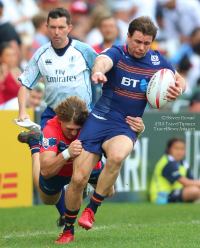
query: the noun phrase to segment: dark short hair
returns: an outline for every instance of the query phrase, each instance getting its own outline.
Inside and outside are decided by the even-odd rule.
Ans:
[[[57,8],[55,8],[50,11],[47,18],[47,23],[49,23],[49,19],[51,18],[56,19],[62,17],[66,17],[66,22],[69,26],[70,22],[70,16],[69,12],[65,9],[61,7]]]
[[[155,39],[157,32],[158,28],[157,28],[152,20],[147,16],[142,16],[133,20],[129,25],[128,31],[131,37],[135,33],[133,32],[137,31],[141,32],[144,35],[149,35],[153,37],[153,41]]]
[[[166,148],[166,154],[169,154],[169,150],[174,143],[177,142],[183,142],[185,145],[185,141],[184,138],[180,137],[176,136],[178,137],[173,137],[168,140]]]
[[[4,50],[4,49],[8,48],[12,48],[12,47],[9,42],[4,42],[0,43],[0,56],[1,56]]]

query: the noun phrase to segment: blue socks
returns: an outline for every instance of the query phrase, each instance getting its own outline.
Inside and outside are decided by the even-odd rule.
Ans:
[[[60,198],[57,204],[55,205],[57,209],[60,214],[60,216],[64,216],[65,212],[65,189],[63,186],[62,191],[62,193]]]

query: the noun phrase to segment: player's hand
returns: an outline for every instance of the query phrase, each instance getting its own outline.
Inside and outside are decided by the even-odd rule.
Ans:
[[[168,102],[170,102],[174,101],[181,96],[181,89],[180,85],[178,81],[176,81],[175,84],[175,86],[171,85],[170,86],[168,89],[169,94],[168,92],[166,95],[168,98]]]
[[[82,144],[80,140],[76,140],[72,142],[68,148],[69,153],[71,158],[74,158],[78,156],[78,154],[79,156],[82,150]]]
[[[19,122],[24,122],[26,118],[27,119],[30,119],[30,117],[26,112],[24,113],[19,114],[18,119]]]
[[[93,74],[91,78],[94,83],[97,84],[100,82],[101,83],[106,83],[107,81],[107,77],[103,74]]]
[[[136,132],[141,133],[144,129],[144,124],[142,120],[143,119],[139,117],[135,117],[127,116],[126,119],[125,118],[127,125],[128,123],[131,129],[132,130]]]

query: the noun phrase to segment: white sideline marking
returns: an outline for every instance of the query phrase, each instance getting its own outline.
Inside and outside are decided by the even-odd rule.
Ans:
[[[8,235],[3,236],[2,234],[2,238],[4,239],[17,238],[23,237],[34,236],[43,235],[47,235],[58,234],[58,232],[57,231],[51,232],[46,232],[41,231],[33,233],[29,232],[22,234],[13,233]],[[90,230],[93,231],[97,231],[99,230],[110,229],[118,227],[115,225],[110,225],[112,226],[106,226],[94,227]],[[79,232],[83,231],[81,230],[75,230],[76,233]],[[62,230],[62,228],[60,232],[61,234]]]

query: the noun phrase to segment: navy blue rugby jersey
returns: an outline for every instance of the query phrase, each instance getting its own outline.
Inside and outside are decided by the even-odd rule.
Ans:
[[[132,56],[128,52],[128,45],[123,46],[113,46],[109,49],[102,52],[100,55],[105,55],[109,57],[113,62],[113,66],[110,71],[105,74],[108,80],[102,87],[102,94],[95,106],[92,113],[106,118],[118,120],[123,119],[127,116],[138,117],[142,117],[145,108],[147,103],[146,96],[146,87],[152,76],[160,69],[167,68],[171,70],[175,73],[175,71],[171,64],[161,53],[157,51],[149,50],[144,57],[138,59]]]

